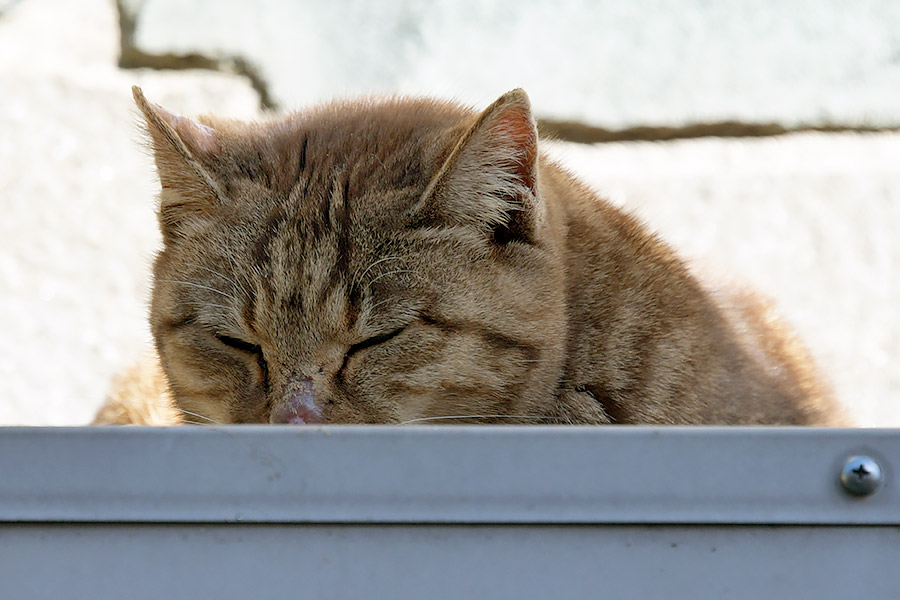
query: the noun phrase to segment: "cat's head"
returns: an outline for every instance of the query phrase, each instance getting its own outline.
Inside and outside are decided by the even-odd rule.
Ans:
[[[151,103],[135,88],[135,99],[145,117],[162,189],[158,216],[165,244],[155,264],[150,326],[177,408],[217,422],[394,423],[441,416],[523,415],[522,422],[546,412],[561,370],[566,327],[561,258],[553,233],[553,218],[539,194],[537,136],[526,93],[518,89],[505,95],[479,115],[455,105],[427,100],[391,99],[335,103],[260,124],[201,118],[198,122],[172,114]]]

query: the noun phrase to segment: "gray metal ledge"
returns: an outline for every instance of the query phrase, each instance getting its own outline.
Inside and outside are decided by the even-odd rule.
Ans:
[[[488,426],[390,427],[343,426],[311,427],[235,426],[163,428],[0,428],[0,523],[154,523],[561,524],[900,525],[900,494],[895,479],[900,458],[900,430],[819,429],[805,428],[499,427]],[[884,485],[869,498],[852,497],[842,490],[838,476],[846,457],[862,453],[876,458],[884,472]]]

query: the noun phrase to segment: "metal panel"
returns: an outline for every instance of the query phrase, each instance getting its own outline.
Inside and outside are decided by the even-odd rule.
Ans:
[[[490,427],[244,427],[0,429],[0,522],[45,521],[92,522],[454,523],[839,524],[900,525],[900,493],[894,479],[900,456],[900,431],[774,428]],[[837,478],[845,457],[861,452],[874,456],[884,469],[885,485],[869,498],[854,498],[843,492]]]
[[[896,600],[900,594],[900,533],[895,527],[503,526],[178,525],[174,526],[32,524],[0,526],[0,599],[113,599],[230,598],[467,599],[620,598],[629,600],[719,598],[756,600],[770,598]]]

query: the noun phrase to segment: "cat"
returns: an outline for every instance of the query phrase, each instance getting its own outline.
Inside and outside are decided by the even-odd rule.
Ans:
[[[520,88],[507,93],[480,113],[446,101],[395,98],[337,101],[266,122],[248,123],[209,117],[186,119],[151,103],[136,86],[133,97],[144,117],[161,185],[159,220],[164,245],[155,262],[150,318],[156,353],[121,378],[97,422],[176,423],[299,423],[758,424],[840,425],[847,423],[803,346],[756,294],[707,289],[668,246],[635,218],[614,207],[541,152],[528,96]]]

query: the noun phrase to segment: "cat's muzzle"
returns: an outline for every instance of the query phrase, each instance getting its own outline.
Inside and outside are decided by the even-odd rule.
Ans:
[[[270,413],[269,422],[275,424],[298,424],[321,423],[323,419],[322,411],[315,401],[314,385],[311,378],[306,377],[299,380],[291,382],[285,385],[283,397],[273,407]]]

